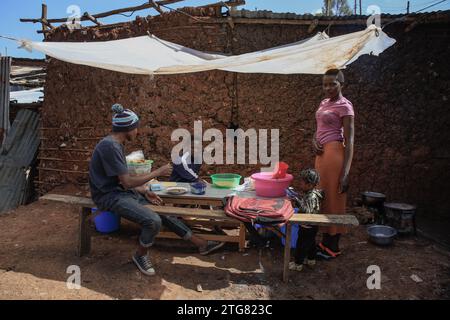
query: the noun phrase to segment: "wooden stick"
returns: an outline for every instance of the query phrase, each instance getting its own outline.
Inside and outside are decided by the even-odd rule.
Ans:
[[[40,130],[66,130],[69,128],[53,127],[41,127]],[[102,128],[90,127],[78,127],[75,129],[79,130],[94,129],[101,129]],[[108,128],[104,128],[103,129],[104,130],[111,130],[111,128],[109,126]]]
[[[89,160],[80,160],[64,159],[58,158],[42,157],[38,157],[38,160],[50,161],[63,162],[85,162],[89,163]]]
[[[40,150],[43,151],[57,151],[74,152],[86,152],[90,153],[93,151],[89,149],[87,150],[83,149],[59,148],[47,148],[41,147]]]
[[[42,31],[44,32],[48,29],[47,14],[47,5],[43,3],[42,4],[42,10],[41,17]],[[47,23],[47,24],[45,23],[46,21]]]
[[[64,183],[48,182],[46,181],[34,180],[33,182],[36,184],[49,185],[54,186],[58,186],[66,184]],[[90,184],[88,183],[77,182],[77,185],[86,185],[86,186]]]
[[[71,170],[55,169],[51,168],[37,167],[38,170],[47,171],[52,171],[64,173],[77,173],[84,174],[88,175],[90,173],[86,171],[87,172]]]
[[[54,28],[55,30],[55,27],[49,23],[46,19],[42,19],[42,23],[48,27],[53,30]]]
[[[149,2],[151,3],[154,9],[158,11],[161,15],[164,13],[163,11],[157,3],[156,4],[154,0],[150,0]]]
[[[97,19],[107,17],[109,16],[127,12],[138,11],[154,7],[152,3],[147,3],[142,5],[113,10],[106,12],[92,15],[93,18]],[[155,3],[159,5],[167,5],[183,1],[185,0],[165,0],[163,1],[156,1]],[[54,19],[46,19],[50,23],[65,23],[67,20],[67,18],[58,18]],[[35,19],[23,18],[19,20],[22,22],[30,22],[34,23],[41,22],[42,19]],[[82,16],[79,21],[85,21],[90,20],[87,16]],[[41,31],[44,32],[44,30]]]
[[[100,22],[94,17],[87,12],[86,11],[83,15],[83,16],[88,18],[89,20],[93,22],[97,25],[102,25],[104,24]]]

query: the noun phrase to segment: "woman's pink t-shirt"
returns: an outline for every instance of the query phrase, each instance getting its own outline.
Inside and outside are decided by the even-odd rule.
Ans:
[[[316,132],[316,140],[322,145],[331,141],[344,141],[343,128],[343,116],[354,116],[354,112],[352,103],[344,97],[343,97],[336,101],[330,102],[329,99],[325,99],[321,102],[316,114],[317,129]]]

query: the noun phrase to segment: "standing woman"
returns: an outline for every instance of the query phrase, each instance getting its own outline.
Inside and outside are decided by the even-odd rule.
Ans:
[[[325,197],[322,208],[323,214],[345,214],[346,204],[346,193],[349,187],[349,178],[348,178],[353,156],[354,142],[354,112],[352,103],[342,95],[342,90],[344,83],[344,76],[341,70],[335,69],[330,69],[325,74],[323,78],[323,88],[326,98],[321,102],[316,114],[317,129],[313,139],[313,144],[316,153],[315,168],[318,172],[320,176],[320,180],[319,187],[325,192]],[[347,232],[345,227],[332,226],[321,228],[323,235],[322,241],[319,245],[318,255],[328,260],[336,257],[340,255],[339,242],[341,234]]]

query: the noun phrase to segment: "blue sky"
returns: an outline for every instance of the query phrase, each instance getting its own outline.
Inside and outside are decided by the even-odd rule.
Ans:
[[[42,41],[42,35],[35,33],[40,26],[40,24],[22,23],[18,20],[21,18],[36,18],[40,17],[41,11],[41,3],[44,2],[48,5],[48,18],[59,18],[68,16],[67,9],[70,5],[76,5],[80,7],[82,13],[86,11],[92,14],[129,6],[139,5],[145,2],[144,0],[119,0],[113,1],[97,0],[0,0],[0,35],[9,36],[16,38],[24,38],[36,41]],[[279,12],[314,13],[321,8],[323,4],[323,0],[246,0],[246,5],[239,8],[248,9],[268,10]],[[406,0],[362,0],[363,15],[369,5],[378,5],[384,13],[400,14],[406,12]],[[39,53],[29,53],[23,49],[18,49],[16,43],[8,40],[0,39],[0,53],[4,56],[7,50],[8,55],[18,57],[39,58],[43,58],[43,55]],[[104,23],[111,23],[131,20],[137,15],[144,16],[148,14],[157,14],[153,9],[140,11],[129,18],[119,15],[100,20]],[[219,0],[187,0],[183,2],[171,5],[170,7],[175,8],[186,6],[194,6],[217,2]],[[411,0],[411,11],[416,11],[434,3],[439,2],[439,0]],[[450,10],[450,1],[446,1],[425,11]],[[354,0],[349,0],[349,4],[353,7]],[[84,21],[83,24],[88,25]]]

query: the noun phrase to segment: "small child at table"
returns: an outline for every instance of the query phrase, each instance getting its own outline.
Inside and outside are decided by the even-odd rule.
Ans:
[[[319,182],[319,174],[314,169],[305,169],[300,174],[300,193],[298,197],[293,197],[293,206],[298,208],[300,213],[316,214],[320,212],[321,202],[324,196],[322,191],[317,189],[316,188]],[[316,262],[316,235],[318,231],[318,226],[300,225],[299,228],[295,252],[295,261],[289,263],[289,270],[301,271],[304,263],[310,266],[314,266]]]

